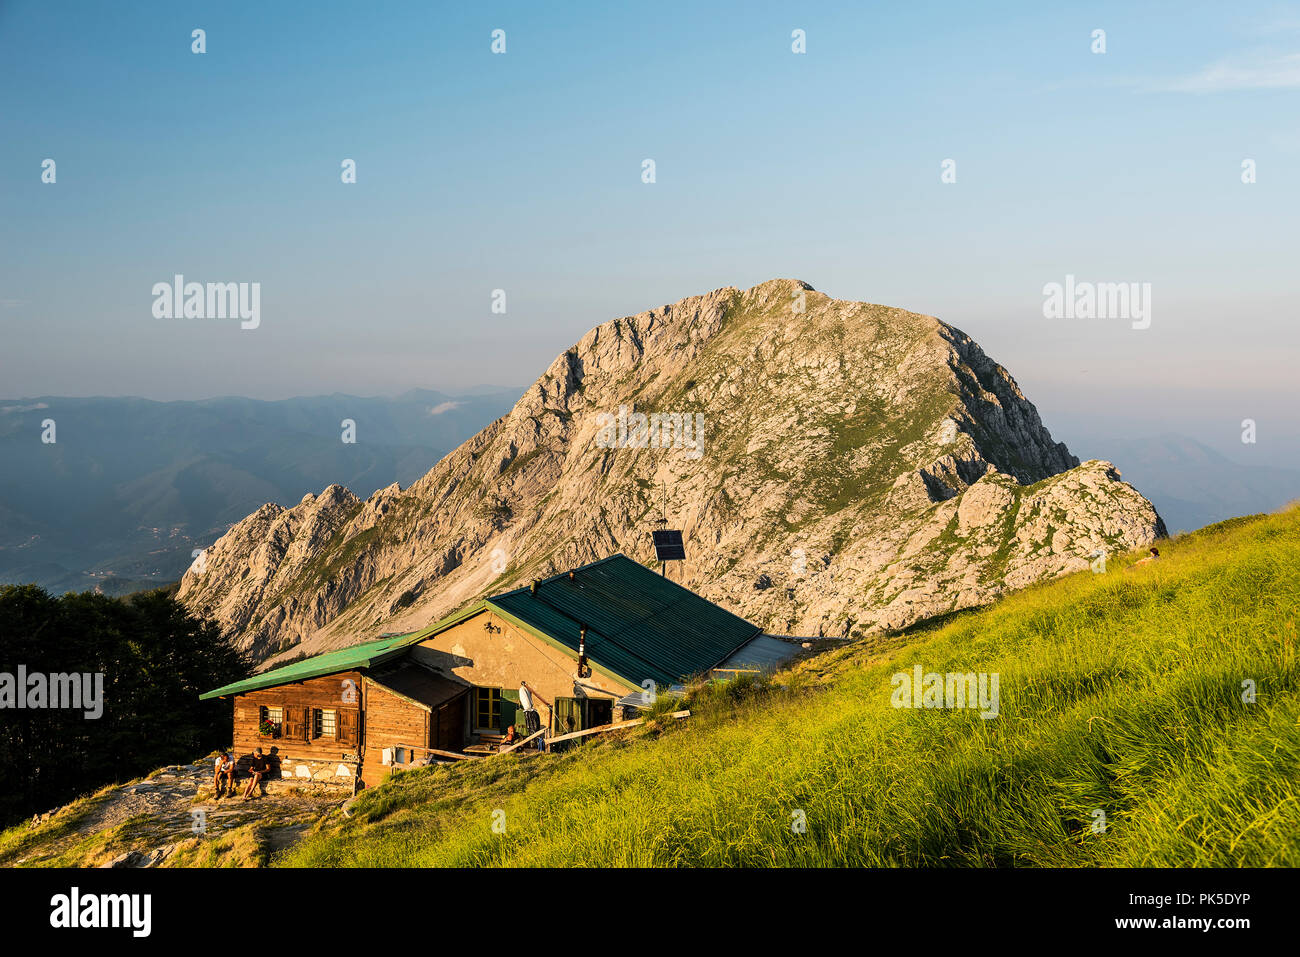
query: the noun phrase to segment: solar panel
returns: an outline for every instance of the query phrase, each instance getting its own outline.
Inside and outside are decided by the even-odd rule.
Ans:
[[[685,560],[685,553],[682,532],[678,530],[654,530],[652,534],[657,559],[661,561],[678,560]]]

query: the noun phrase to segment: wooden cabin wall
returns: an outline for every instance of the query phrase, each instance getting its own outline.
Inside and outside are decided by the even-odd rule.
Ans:
[[[394,693],[373,681],[367,680],[364,685],[364,695],[366,722],[366,744],[361,778],[367,786],[376,786],[391,773],[392,768],[382,763],[383,749],[404,746],[459,751],[465,744],[465,722],[469,698],[468,692],[430,711]],[[417,752],[411,757],[423,759],[429,756],[424,752]]]
[[[237,761],[246,758],[258,747],[279,761],[281,768],[292,775],[295,763],[305,762],[354,765],[361,750],[361,698],[362,676],[359,671],[350,671],[262,689],[233,697],[233,753]],[[283,708],[287,720],[279,738],[266,738],[259,735],[260,710],[262,706]],[[312,712],[317,709],[333,709],[337,714],[336,735],[329,737],[315,737]],[[301,734],[290,733],[294,725],[308,729]]]
[[[401,745],[427,748],[429,739],[429,711],[368,679],[363,688],[365,708],[365,747],[361,778],[368,787],[378,785],[392,769],[382,763],[383,749]]]

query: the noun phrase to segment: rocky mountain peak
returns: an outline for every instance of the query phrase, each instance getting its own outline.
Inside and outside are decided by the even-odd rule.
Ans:
[[[833,300],[800,280],[774,279],[744,291],[729,287],[601,324],[556,358],[508,414],[459,447],[405,491],[391,485],[364,502],[336,485],[288,510],[269,505],[238,524],[209,551],[205,571],[186,573],[180,593],[185,602],[208,608],[260,655],[320,650],[423,625],[477,596],[619,551],[652,562],[649,531],[662,512],[687,534],[688,560],[670,570],[677,580],[773,631],[806,634],[860,634],[987,601],[1003,590],[1088,566],[1092,553],[1144,545],[1165,531],[1153,507],[1106,462],[1080,463],[1046,428],[1011,376],[964,333],[932,317],[869,303]]]

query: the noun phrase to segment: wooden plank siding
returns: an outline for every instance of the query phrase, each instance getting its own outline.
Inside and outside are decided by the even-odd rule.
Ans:
[[[284,770],[292,775],[296,764],[311,762],[313,766],[346,764],[354,766],[361,749],[361,698],[362,674],[357,670],[261,689],[233,697],[233,746],[236,759],[245,763],[255,748],[260,747],[273,758],[273,772]],[[258,731],[262,707],[282,709],[285,719],[280,737],[262,737]],[[335,733],[318,737],[314,712],[323,709],[336,711]],[[353,700],[345,700],[350,692]]]
[[[365,721],[365,748],[363,754],[362,779],[367,786],[374,786],[382,782],[392,769],[382,763],[382,750],[401,744],[427,747],[429,709],[396,694],[367,678],[363,684],[363,694]]]
[[[368,678],[363,685],[365,724],[365,748],[363,754],[362,779],[367,786],[373,786],[385,779],[392,769],[383,764],[383,749],[401,746],[459,751],[465,744],[465,720],[469,691],[438,707],[431,708],[400,695]]]

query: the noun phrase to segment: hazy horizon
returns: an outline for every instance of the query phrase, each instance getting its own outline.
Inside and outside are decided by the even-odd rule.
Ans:
[[[363,21],[342,3],[292,9],[10,4],[0,6],[0,87],[8,134],[0,150],[0,329],[0,392],[13,396],[140,395],[163,401],[238,396],[271,400],[334,393],[391,397],[416,388],[456,393],[489,380],[529,384],[594,325],[720,288],[798,277],[833,298],[873,302],[935,316],[967,333],[1015,377],[1055,435],[1183,433],[1245,460],[1300,463],[1300,407],[1293,382],[1300,357],[1293,233],[1300,141],[1290,121],[1300,88],[1300,4],[1150,5],[1098,4],[1083,12],[1006,3],[988,10],[941,2],[891,10],[666,4],[646,13],[582,3],[556,11],[509,3],[482,10],[394,5]],[[158,318],[153,287],[180,274],[186,282],[258,284],[261,308],[254,329],[235,320]],[[1046,318],[1046,287],[1072,281],[1149,287],[1147,318]],[[1257,422],[1256,444],[1240,443],[1244,419]],[[355,161],[355,183],[343,183],[343,161]],[[504,30],[505,53],[493,53],[493,31]],[[56,161],[55,182],[42,182],[45,160]],[[193,53],[193,30],[204,29],[204,53]]]

